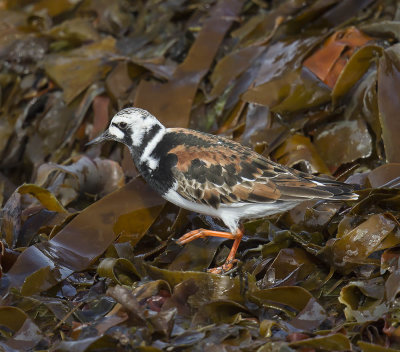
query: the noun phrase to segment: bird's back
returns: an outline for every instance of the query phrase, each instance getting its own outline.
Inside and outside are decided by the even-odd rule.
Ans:
[[[236,142],[225,138],[187,129],[174,128],[168,130],[164,137],[155,150],[155,156],[165,161],[159,173],[159,177],[171,178],[170,184],[176,184],[176,190],[183,198],[217,208],[222,205],[242,203],[262,203],[303,201],[310,199],[348,200],[358,198],[353,192],[354,186],[335,181],[302,173],[273,162],[244,146]]]

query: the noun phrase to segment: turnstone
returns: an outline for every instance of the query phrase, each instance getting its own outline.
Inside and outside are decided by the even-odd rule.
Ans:
[[[189,232],[178,239],[178,244],[185,244],[195,239],[207,236],[215,236],[235,240],[230,252],[223,266],[208,270],[214,273],[222,273],[231,269],[236,260],[235,255],[243,235],[240,225],[240,219],[258,218],[286,211],[307,200],[355,200],[358,196],[353,192],[354,186],[315,176],[286,167],[267,159],[247,147],[226,138],[183,128],[166,128],[150,112],[137,108],[126,108],[117,113],[112,119],[108,130],[87,144],[93,144],[108,140],[114,140],[125,144],[129,149],[138,170],[151,187],[167,200],[183,208],[196,212],[220,218],[228,228],[229,232],[200,229]]]

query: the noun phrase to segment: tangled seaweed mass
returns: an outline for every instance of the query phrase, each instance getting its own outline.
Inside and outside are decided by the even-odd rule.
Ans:
[[[400,176],[400,4],[393,0],[311,0],[307,1],[219,0],[112,1],[100,0],[0,0],[0,349],[6,351],[302,351],[397,351],[400,347],[400,188],[396,179]],[[244,236],[237,252],[238,265],[227,276],[208,273],[205,269],[223,264],[233,243],[222,238],[198,239],[180,247],[175,240],[195,228],[225,229],[218,220],[181,209],[159,197],[138,175],[128,150],[118,143],[84,146],[106,129],[114,113],[132,105],[151,111],[166,127],[184,127],[226,136],[285,166],[359,185],[359,200],[334,203],[308,202],[284,213],[244,222]]]

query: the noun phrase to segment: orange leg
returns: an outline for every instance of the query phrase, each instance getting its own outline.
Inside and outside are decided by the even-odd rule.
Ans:
[[[225,262],[222,266],[214,268],[209,269],[208,272],[217,274],[221,274],[233,268],[233,264],[238,261],[235,257],[238,247],[243,236],[243,231],[239,228],[235,234],[226,232],[210,230],[202,229],[198,229],[185,234],[177,240],[177,243],[181,245],[192,241],[198,238],[203,238],[207,236],[219,237],[226,238],[234,240],[231,250]]]

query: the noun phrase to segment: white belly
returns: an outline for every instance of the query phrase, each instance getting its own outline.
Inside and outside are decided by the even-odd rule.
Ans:
[[[231,232],[235,232],[238,227],[239,219],[245,219],[258,218],[286,211],[291,209],[300,202],[285,202],[278,205],[274,203],[235,203],[227,205],[223,204],[217,209],[207,205],[193,202],[186,199],[181,196],[174,190],[169,190],[163,197],[167,200],[185,209],[219,218],[227,225]]]

